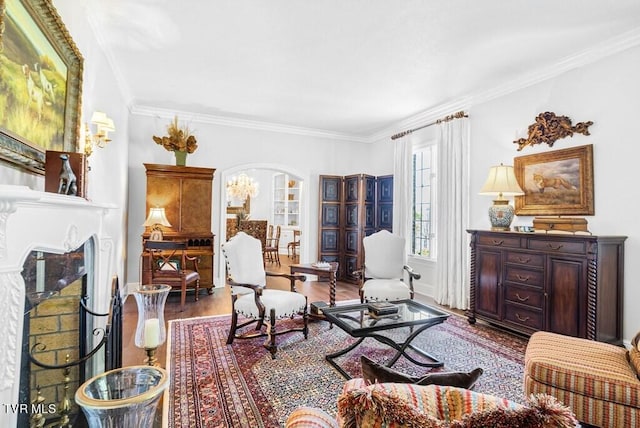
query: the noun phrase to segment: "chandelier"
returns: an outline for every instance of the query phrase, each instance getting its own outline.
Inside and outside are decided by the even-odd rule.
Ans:
[[[252,178],[243,173],[236,177],[232,177],[227,183],[227,193],[231,198],[244,201],[248,197],[256,197],[258,194],[258,183],[255,183]]]

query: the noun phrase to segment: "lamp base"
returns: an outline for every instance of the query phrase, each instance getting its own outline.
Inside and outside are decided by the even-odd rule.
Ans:
[[[508,200],[504,199],[496,199],[493,206],[488,209],[492,232],[493,231],[510,231],[510,226],[515,213],[514,208],[510,205]]]

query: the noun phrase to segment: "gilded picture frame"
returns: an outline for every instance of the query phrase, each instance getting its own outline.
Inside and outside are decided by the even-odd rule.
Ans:
[[[26,171],[44,175],[46,150],[77,152],[80,127],[80,116],[83,64],[82,56],[53,5],[47,0],[0,0],[0,89],[0,160]]]
[[[514,171],[517,179],[525,195],[515,197],[515,211],[517,215],[594,215],[593,145],[587,145],[566,149],[553,151],[514,158]]]

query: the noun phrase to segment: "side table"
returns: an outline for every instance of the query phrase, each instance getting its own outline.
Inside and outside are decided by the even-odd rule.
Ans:
[[[336,287],[338,264],[337,262],[330,262],[330,268],[319,268],[310,263],[302,264],[296,264],[290,265],[290,274],[299,273],[303,273],[315,275],[320,279],[329,279],[329,306],[331,307],[335,306]]]

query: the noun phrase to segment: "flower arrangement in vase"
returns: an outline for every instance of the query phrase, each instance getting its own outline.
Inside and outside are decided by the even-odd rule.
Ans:
[[[167,131],[168,135],[161,137],[153,136],[153,140],[158,144],[163,146],[166,150],[174,152],[176,159],[176,165],[182,166],[186,165],[186,155],[194,152],[198,148],[196,139],[187,126],[180,127],[177,116],[175,116],[173,121],[167,126]]]

